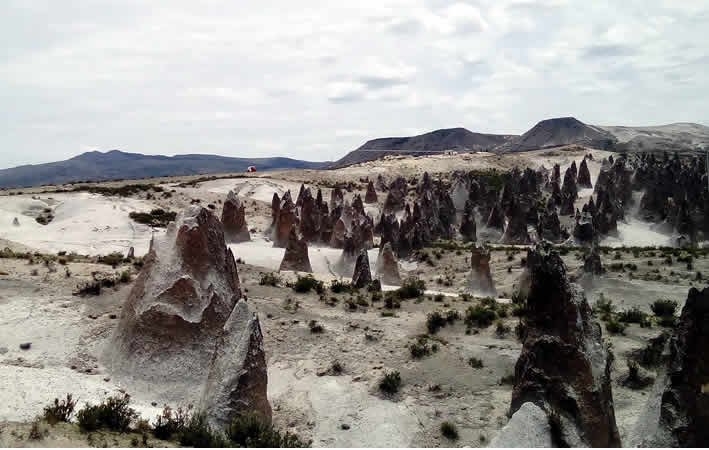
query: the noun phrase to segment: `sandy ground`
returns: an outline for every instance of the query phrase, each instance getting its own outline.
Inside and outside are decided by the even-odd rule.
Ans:
[[[354,182],[348,199],[367,187],[361,177],[416,175],[474,168],[502,168],[562,164],[562,172],[575,159],[578,165],[587,149],[555,150],[504,156],[486,154],[393,158],[332,171],[289,171],[262,173],[248,178],[218,179],[180,188],[178,184],[191,178],[154,180],[172,194],[148,199],[145,193],[126,199],[85,194],[26,194],[0,197],[0,246],[48,252],[73,251],[83,254],[104,254],[134,246],[138,255],[145,252],[153,230],[130,221],[127,213],[160,207],[177,210],[193,202],[213,206],[218,215],[225,193],[234,188],[245,198],[252,241],[230,246],[237,258],[242,287],[251,307],[260,315],[269,369],[268,388],[276,425],[313,440],[313,446],[454,446],[485,447],[506,422],[512,387],[500,380],[512,374],[521,347],[513,332],[498,338],[494,325],[467,335],[462,322],[447,326],[428,339],[441,349],[421,360],[412,359],[408,346],[426,331],[426,315],[433,311],[464,310],[474,302],[466,302],[457,294],[469,291],[469,250],[429,248],[430,263],[409,260],[401,261],[402,274],[421,277],[428,287],[426,298],[407,301],[390,316],[381,302],[373,303],[365,293],[354,310],[347,304],[357,302],[357,295],[326,293],[324,302],[314,294],[297,294],[287,287],[259,286],[261,273],[278,270],[284,249],[273,248],[264,231],[270,223],[270,201],[274,191],[280,196],[289,188],[295,199],[301,182],[324,189],[337,181]],[[75,297],[72,292],[95,271],[113,273],[131,268],[71,262],[54,272],[42,264],[29,265],[24,259],[0,259],[0,423],[28,422],[56,397],[72,392],[83,402],[93,402],[122,391],[131,393],[135,409],[152,419],[166,402],[132,385],[119,383],[101,364],[100,354],[114,328],[131,285],[105,290],[99,297]],[[636,305],[648,313],[652,300],[671,297],[682,305],[689,287],[706,285],[695,280],[695,272],[709,273],[709,259],[698,258],[691,269],[683,263],[665,264],[661,252],[632,252],[622,249],[602,254],[605,267],[620,263],[636,266],[636,270],[610,270],[598,279],[579,278],[591,304],[602,294],[622,310]],[[623,440],[629,435],[650,389],[635,391],[620,384],[627,371],[625,357],[662,331],[658,326],[646,330],[631,324],[623,335],[603,334],[611,341],[616,357],[613,370],[616,415]],[[498,295],[507,300],[517,287],[526,251],[493,250],[491,265]],[[662,245],[670,238],[632,218],[619,226],[619,237],[603,241],[607,245]],[[337,278],[330,269],[340,256],[340,250],[311,246],[308,253],[317,278],[327,281]],[[376,387],[385,369],[401,372],[402,390],[392,398],[382,395]],[[459,441],[448,441],[438,431],[442,421],[455,422],[461,435]],[[563,256],[570,274],[577,274],[582,264],[581,255],[573,251]],[[53,209],[55,220],[44,227],[33,216],[47,208]],[[605,152],[594,151],[594,160],[588,166],[595,181]],[[343,375],[335,376],[327,371],[334,360],[344,365]],[[311,334],[308,324],[313,319],[324,326],[324,334]],[[484,367],[476,370],[468,364],[470,356],[482,359]],[[377,249],[369,251],[370,266],[375,269]],[[195,394],[186,386],[185,403],[193,402]],[[502,322],[513,329],[518,319],[509,316]],[[583,189],[578,207],[586,201],[592,190]],[[380,205],[368,205],[368,211],[376,217]],[[18,348],[25,341],[33,344],[28,351]],[[283,273],[284,281],[294,279],[295,273]],[[19,228],[11,224],[15,216],[20,222]]]

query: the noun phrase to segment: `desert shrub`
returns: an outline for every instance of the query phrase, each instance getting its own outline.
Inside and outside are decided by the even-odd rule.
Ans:
[[[65,399],[61,400],[57,398],[54,399],[54,403],[44,407],[43,414],[43,419],[51,425],[53,425],[59,422],[70,422],[73,413],[77,402],[73,398],[72,394],[67,394]]]
[[[129,213],[129,216],[133,221],[153,227],[164,228],[171,222],[175,220],[177,213],[160,209],[153,209],[150,213],[138,212],[133,212]]]
[[[427,314],[427,319],[426,323],[429,333],[433,334],[437,333],[439,329],[445,326],[447,322],[441,313],[437,311]]]
[[[247,413],[233,419],[226,429],[226,435],[229,447],[252,448],[301,448],[308,447],[309,443],[302,442],[298,436],[287,432],[283,434],[269,425],[258,413]]]
[[[97,262],[100,264],[104,264],[109,265],[114,268],[115,268],[122,263],[124,259],[123,255],[119,252],[114,252],[107,255],[102,255],[97,258]]]
[[[119,277],[119,282],[124,283],[129,283],[131,280],[131,272],[128,270],[126,270],[122,272]]]
[[[631,309],[619,312],[617,315],[618,320],[622,322],[628,323],[632,323],[643,324],[647,319],[647,314],[642,311],[636,307],[631,308]]]
[[[271,272],[266,273],[262,273],[259,281],[259,285],[266,285],[276,287],[281,283],[281,279],[278,274]]]
[[[446,421],[441,423],[440,430],[442,435],[447,438],[452,440],[456,440],[459,438],[459,434],[456,425],[450,422]]]
[[[473,368],[477,369],[485,367],[482,360],[476,357],[470,357],[468,360],[468,364]]]
[[[73,292],[73,295],[80,296],[97,296],[101,294],[101,282],[96,280],[78,285],[76,291]]]
[[[344,368],[341,362],[337,360],[336,360],[331,363],[331,365],[329,371],[334,375],[339,375],[344,372]]]
[[[385,371],[383,376],[380,380],[379,385],[379,389],[383,392],[391,394],[398,392],[401,386],[402,382],[399,371],[393,371],[391,372]]]
[[[381,292],[373,292],[371,296],[371,302],[377,302],[382,300],[382,296]]]
[[[659,299],[651,304],[651,309],[656,316],[660,317],[664,317],[673,316],[678,306],[677,302],[669,299]]]
[[[653,367],[659,365],[662,361],[662,354],[666,343],[669,338],[669,334],[666,331],[654,338],[651,338],[645,347],[637,352],[636,357],[640,364],[646,367]]]
[[[43,433],[40,424],[40,419],[38,418],[32,422],[32,425],[28,434],[28,439],[31,440],[39,440],[43,438]]]
[[[128,406],[130,402],[130,396],[126,394],[122,397],[120,396],[110,397],[102,403],[98,405],[90,405],[88,402],[85,407],[77,412],[77,420],[80,427],[83,431],[93,431],[104,428],[114,431],[125,432],[129,430],[131,422],[139,416],[133,409]]]
[[[424,293],[426,287],[424,281],[417,278],[410,278],[405,280],[400,288],[395,291],[400,299],[405,299],[416,298],[420,296]]]
[[[662,327],[666,327],[671,328],[676,326],[677,322],[677,318],[674,316],[662,316],[658,318],[658,324]]]
[[[395,293],[389,291],[386,295],[384,300],[384,304],[385,308],[389,309],[400,308],[400,301],[398,297]]]
[[[224,436],[217,431],[212,429],[207,420],[206,415],[202,412],[198,412],[191,416],[187,421],[185,425],[179,434],[179,443],[184,446],[189,446],[197,448],[209,448],[228,447],[229,444]]]
[[[456,320],[460,320],[461,316],[459,312],[456,310],[450,310],[446,312],[445,317],[445,318],[448,323],[452,323],[456,321]]]
[[[606,322],[606,328],[609,333],[614,334],[624,334],[624,329],[625,331],[626,326],[625,324],[615,319],[611,319]]]
[[[430,354],[432,349],[428,344],[428,339],[424,336],[420,336],[415,343],[410,344],[409,348],[411,356],[415,359],[419,359]]]
[[[498,320],[496,324],[496,335],[501,338],[505,337],[511,330],[511,328],[505,324],[502,320]]]
[[[324,283],[316,279],[311,275],[301,276],[299,275],[294,283],[288,283],[287,286],[292,288],[295,292],[300,293],[306,293],[315,290],[317,294],[322,294],[324,291]]]
[[[629,359],[626,361],[628,368],[628,375],[622,383],[632,389],[642,389],[653,383],[653,378],[649,376],[644,375],[641,370],[637,362]]]
[[[469,326],[476,326],[484,328],[490,326],[497,317],[497,315],[493,309],[480,305],[472,306],[467,309],[465,315],[465,323]]]
[[[594,305],[592,309],[594,314],[599,314],[604,321],[610,320],[611,315],[615,312],[615,306],[611,299],[606,299],[602,292]]]
[[[169,407],[165,407],[162,412],[162,413],[157,416],[155,421],[152,426],[155,437],[162,440],[169,440],[179,434],[184,428],[188,419],[188,412],[180,408],[173,410]]]
[[[444,298],[445,298],[443,294],[436,294],[433,299],[435,303],[436,302],[443,302]]]
[[[333,280],[330,285],[330,289],[332,292],[337,294],[342,293],[350,293],[353,291],[353,287],[351,283],[345,281],[337,280]]]
[[[319,334],[324,332],[324,327],[315,320],[311,320],[309,323],[309,326],[311,333],[315,334]]]

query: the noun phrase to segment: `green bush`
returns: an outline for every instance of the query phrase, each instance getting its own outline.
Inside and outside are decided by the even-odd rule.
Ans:
[[[217,431],[212,429],[208,423],[206,416],[202,411],[191,416],[187,421],[185,425],[179,434],[179,441],[181,445],[199,448],[206,448],[229,447],[229,443],[224,436]]]
[[[421,297],[419,296],[423,295],[426,287],[424,281],[417,278],[410,278],[405,280],[400,288],[395,291],[401,299],[407,299]]]
[[[59,422],[70,422],[73,413],[77,402],[73,398],[72,394],[67,394],[65,399],[60,401],[58,398],[55,398],[54,403],[44,407],[43,416],[44,420],[51,425],[54,425]]]
[[[282,280],[278,274],[271,272],[266,273],[262,273],[259,281],[259,285],[266,285],[276,287],[280,284]]]
[[[471,367],[476,369],[483,368],[484,366],[483,362],[481,359],[474,357],[470,357],[468,361],[468,363]]]
[[[673,316],[678,306],[677,302],[669,299],[659,299],[651,304],[651,309],[656,316],[660,317],[664,317]]]
[[[484,328],[490,326],[497,317],[496,311],[481,305],[475,305],[477,306],[472,306],[467,309],[465,315],[465,323],[469,326],[476,326]]]
[[[611,299],[606,299],[603,293],[601,293],[598,300],[597,300],[592,309],[594,314],[597,314],[601,316],[602,320],[606,321],[610,319],[615,310],[615,306]]]
[[[288,433],[282,434],[270,425],[259,415],[255,413],[247,413],[234,419],[229,425],[226,430],[226,435],[230,447],[249,448],[304,448],[309,446],[309,443],[302,442],[298,436]]]
[[[156,438],[163,440],[169,440],[180,433],[184,428],[188,419],[188,413],[180,407],[174,411],[169,407],[165,407],[160,415],[157,416],[155,421],[152,426],[153,432]]]
[[[609,333],[614,334],[624,334],[624,329],[625,331],[626,326],[625,324],[615,319],[612,319],[606,322],[606,328]]]
[[[341,293],[350,293],[353,291],[353,287],[351,283],[344,281],[337,280],[333,280],[330,285],[330,290],[334,293],[338,294]]]
[[[400,387],[402,383],[399,371],[393,371],[391,372],[385,371],[383,376],[379,383],[379,389],[384,392],[389,394],[393,394],[399,391]]]
[[[459,434],[456,425],[450,422],[446,421],[441,424],[440,429],[443,436],[447,438],[452,440],[456,440],[459,438]]]
[[[315,320],[311,320],[309,323],[309,326],[311,333],[315,334],[319,334],[324,332],[324,327]]]
[[[502,320],[498,320],[496,324],[496,335],[501,338],[505,337],[511,330],[510,326],[505,325],[503,321]]]
[[[311,275],[301,276],[299,275],[295,283],[288,283],[287,286],[292,288],[295,292],[300,293],[306,293],[312,290],[316,290],[316,293],[320,294],[324,293],[324,285],[322,281],[317,280]]]
[[[411,344],[409,348],[411,356],[415,359],[419,359],[430,354],[432,350],[428,343],[428,342],[425,336],[420,336],[416,342]]]
[[[109,265],[114,268],[121,264],[124,260],[123,255],[119,252],[114,252],[107,255],[102,255],[97,258],[97,262],[100,264],[104,264]]]
[[[445,318],[441,314],[440,312],[437,311],[427,314],[427,320],[426,322],[429,333],[433,334],[437,333],[439,329],[445,326],[447,322]]]
[[[165,228],[170,222],[175,221],[177,213],[175,212],[165,211],[161,209],[153,209],[150,213],[138,212],[133,212],[129,213],[129,216],[133,221],[153,227],[161,228]]]
[[[130,402],[130,397],[127,393],[122,397],[120,396],[110,397],[100,404],[95,406],[87,403],[85,407],[77,412],[77,420],[80,427],[83,431],[94,431],[103,428],[119,432],[128,432],[131,422],[139,416],[133,409],[128,406]]]
[[[619,312],[617,315],[618,320],[622,322],[628,323],[632,323],[643,324],[647,318],[647,314],[642,311],[637,307],[630,308],[632,309]]]

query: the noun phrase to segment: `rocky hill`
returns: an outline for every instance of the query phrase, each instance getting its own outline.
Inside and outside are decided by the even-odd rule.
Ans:
[[[333,169],[362,162],[374,160],[391,153],[402,154],[416,154],[421,155],[438,153],[449,150],[460,151],[489,151],[515,137],[514,135],[506,135],[475,133],[464,128],[439,129],[422,135],[408,137],[394,137],[373,139],[351,152],[341,159],[332,164]]]
[[[0,187],[22,187],[49,184],[59,184],[83,180],[133,179],[151,177],[217,173],[245,171],[249,166],[253,166],[258,170],[285,169],[311,169],[322,168],[329,164],[277,157],[269,158],[237,158],[198,154],[169,156],[137,154],[113,150],[105,153],[96,151],[84,153],[68,160],[36,165],[26,165],[0,170]]]
[[[586,124],[572,117],[564,117],[562,118],[554,118],[541,121],[522,135],[496,148],[496,152],[519,152],[573,144],[584,145],[592,148],[603,149],[610,149],[617,140],[611,133],[598,127]]]

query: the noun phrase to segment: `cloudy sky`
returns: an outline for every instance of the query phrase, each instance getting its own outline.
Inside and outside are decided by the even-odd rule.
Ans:
[[[370,138],[417,134],[439,128],[462,126],[478,132],[522,133],[543,118],[573,115],[584,122],[602,125],[651,125],[685,121],[709,124],[709,4],[706,0],[540,1],[505,0],[455,1],[438,0],[278,1],[150,0],[3,0],[0,6],[0,120],[0,167],[65,159],[85,151],[118,149],[151,154],[209,153],[241,157],[278,155],[313,160],[337,159]]]

